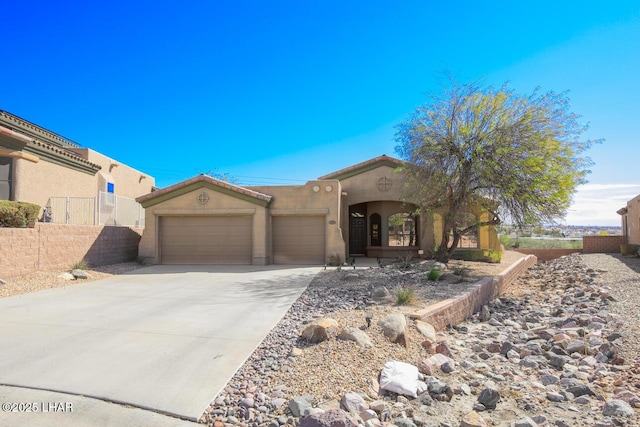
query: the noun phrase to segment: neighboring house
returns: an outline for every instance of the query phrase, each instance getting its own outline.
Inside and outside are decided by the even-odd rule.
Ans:
[[[107,204],[115,202],[117,196],[131,199],[150,192],[154,189],[154,178],[90,149],[80,147],[77,143],[0,109],[0,199],[34,203],[43,207],[50,206],[56,199],[69,206],[69,198],[86,201],[92,212],[83,212],[83,219],[79,223],[97,223],[98,211],[98,202],[100,193],[104,202],[102,210],[109,212]],[[53,222],[65,222],[68,218],[68,212],[56,215],[57,207],[53,213]],[[90,209],[84,207],[78,211]]]
[[[628,201],[626,207],[620,209],[616,212],[621,216],[622,228],[622,232],[626,239],[627,243],[635,245],[640,245],[640,194],[633,199]]]
[[[393,258],[407,255],[429,256],[438,243],[441,214],[436,213],[420,216],[414,215],[416,206],[403,200],[403,173],[395,171],[404,162],[384,155],[327,175],[298,186],[238,186],[204,175],[199,176],[137,198],[146,210],[146,226],[139,246],[139,255],[151,263],[172,264],[322,264],[336,260],[345,261],[352,257],[363,256]],[[500,250],[500,243],[493,227],[482,227],[477,236],[466,240],[466,247],[481,250]]]

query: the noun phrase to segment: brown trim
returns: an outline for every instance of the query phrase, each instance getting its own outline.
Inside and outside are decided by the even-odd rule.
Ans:
[[[28,136],[35,138],[42,138],[48,143],[64,148],[80,148],[79,144],[65,137],[50,131],[6,111],[0,110],[0,123]]]
[[[0,147],[0,156],[16,158],[23,159],[35,163],[39,162],[39,157],[17,150],[13,150],[2,147]]]
[[[199,176],[182,182],[170,187],[138,197],[136,201],[146,208],[176,197],[196,190],[200,188],[205,188],[259,205],[259,206],[268,207],[272,200],[272,196],[260,193],[222,181],[216,179],[205,175]]]
[[[19,150],[29,155],[29,154],[42,160],[88,174],[94,175],[101,169],[100,165],[88,161],[57,145],[35,139],[9,128],[0,125],[0,144],[10,149]]]
[[[318,178],[320,180],[334,179],[343,180],[377,168],[383,166],[387,166],[395,169],[406,164],[401,160],[384,155],[372,159],[352,166],[351,166]]]

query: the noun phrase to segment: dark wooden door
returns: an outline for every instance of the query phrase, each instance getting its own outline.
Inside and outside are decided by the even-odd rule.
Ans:
[[[351,217],[350,230],[349,249],[350,255],[364,255],[366,250],[367,243],[366,226],[366,222],[365,218],[357,217]]]

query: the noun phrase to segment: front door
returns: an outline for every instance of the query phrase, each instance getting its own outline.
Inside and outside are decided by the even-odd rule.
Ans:
[[[366,225],[366,218],[352,215],[350,223],[350,230],[349,249],[350,255],[365,255],[366,248],[367,244]]]

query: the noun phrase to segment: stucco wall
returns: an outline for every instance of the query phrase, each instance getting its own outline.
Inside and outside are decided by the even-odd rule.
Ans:
[[[627,202],[627,214],[622,217],[623,234],[627,234],[627,239],[630,244],[640,245],[640,195]],[[625,223],[624,219],[626,216],[626,232],[625,229]]]
[[[76,150],[90,161],[101,165],[103,169],[94,175],[75,170],[43,160],[35,162],[17,158],[13,159],[14,195],[15,200],[20,201],[34,203],[44,207],[51,197],[96,197],[99,191],[106,191],[106,179],[115,183],[115,194],[126,197],[133,198],[150,192],[155,184],[153,177],[139,178],[144,174],[123,164],[115,168],[109,173],[109,167],[113,160],[94,151],[86,149]]]
[[[95,151],[90,149],[83,148],[73,150],[81,157],[93,163],[99,164],[102,168],[96,175],[94,183],[94,192],[96,195],[98,191],[106,191],[106,181],[114,182],[115,194],[133,199],[137,197],[151,192],[155,184],[154,178],[129,166]]]
[[[139,250],[141,257],[152,263],[160,263],[160,258],[158,237],[159,227],[159,217],[164,216],[209,215],[251,215],[253,219],[253,256],[254,264],[261,265],[269,262],[266,237],[267,217],[266,208],[246,200],[216,191],[203,185],[194,190],[147,207],[145,211],[145,227]],[[199,204],[198,197],[203,192],[208,195],[209,200],[205,205]]]
[[[21,159],[14,159],[14,198],[18,201],[34,203],[44,207],[47,203],[50,197],[62,197],[66,196],[83,197],[95,197],[97,193],[94,175],[77,171],[42,160],[36,163]]]
[[[36,223],[34,228],[0,228],[0,279],[29,273],[39,269],[69,269],[78,261],[85,260],[89,265],[94,266],[104,265],[135,260],[137,256],[141,230],[124,227],[84,226],[42,223]]]
[[[327,258],[332,254],[337,254],[345,261],[345,248],[343,235],[340,223],[340,198],[343,190],[340,182],[336,180],[317,180],[308,182],[301,186],[252,186],[248,188],[274,197],[268,211],[268,216],[287,215],[325,215],[326,237],[326,246],[325,251]],[[270,221],[268,221],[267,236],[271,236],[271,230]],[[271,242],[269,242],[269,253],[271,253]]]

